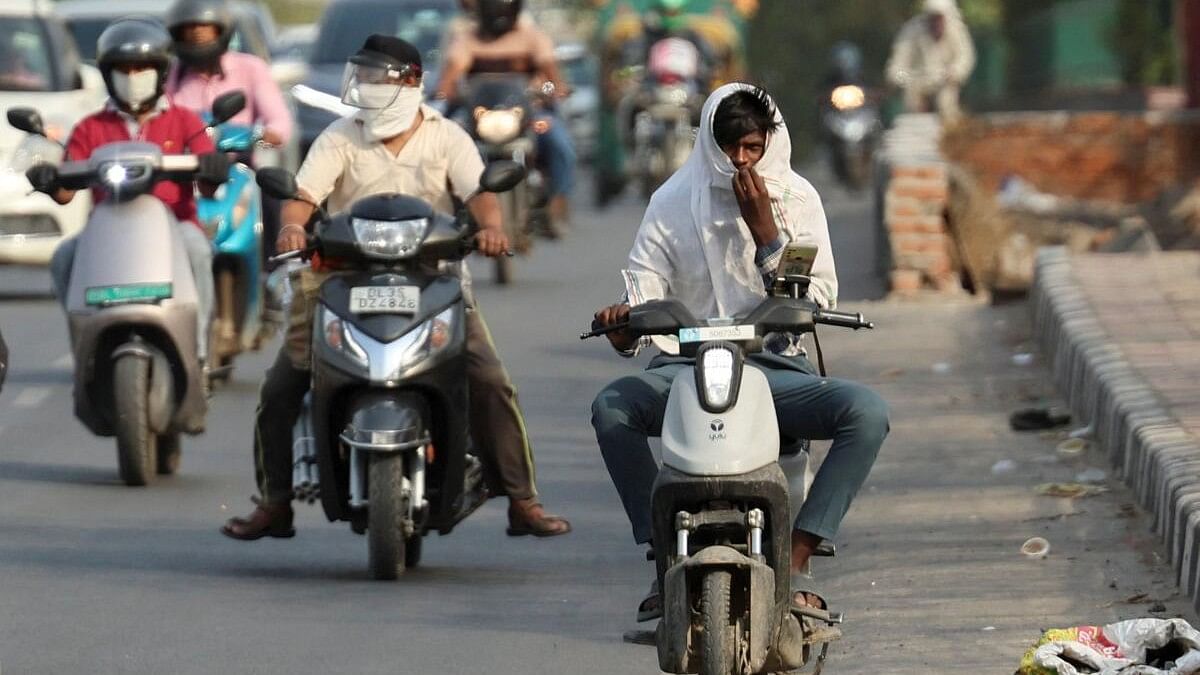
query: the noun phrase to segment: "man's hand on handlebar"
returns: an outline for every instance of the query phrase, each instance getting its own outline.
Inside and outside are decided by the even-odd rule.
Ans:
[[[278,254],[301,250],[307,247],[307,239],[306,232],[303,226],[296,224],[286,224],[281,229],[276,241],[276,250]]]
[[[502,229],[496,228],[482,228],[475,235],[476,248],[481,253],[489,257],[496,257],[506,254],[509,249],[509,241],[507,235]]]
[[[593,325],[598,328],[604,328],[614,325],[629,322],[630,306],[624,303],[609,306],[601,309],[595,313]],[[636,338],[626,329],[614,331],[606,334],[613,347],[620,351],[629,351],[636,345]]]

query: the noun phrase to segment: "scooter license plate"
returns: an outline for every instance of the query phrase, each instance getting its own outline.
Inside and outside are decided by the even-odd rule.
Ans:
[[[350,292],[350,311],[357,314],[416,314],[420,307],[420,288],[416,286],[369,286],[367,287],[351,287]]]

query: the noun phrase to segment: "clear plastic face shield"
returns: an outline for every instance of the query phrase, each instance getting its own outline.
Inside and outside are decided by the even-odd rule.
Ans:
[[[411,65],[397,65],[378,63],[370,63],[364,60],[352,59],[345,67],[342,85],[342,103],[365,110],[380,110],[390,107],[397,99],[405,88],[413,88],[420,89],[420,69]],[[417,77],[417,85],[410,87],[404,83],[412,76]]]

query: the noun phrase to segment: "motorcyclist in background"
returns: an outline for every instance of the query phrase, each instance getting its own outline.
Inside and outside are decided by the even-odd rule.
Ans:
[[[280,88],[271,76],[268,64],[257,56],[228,50],[234,31],[232,11],[225,0],[176,0],[167,14],[167,27],[171,34],[177,59],[167,78],[165,90],[177,104],[199,112],[208,111],[216,97],[233,90],[241,90],[246,97],[246,107],[230,121],[237,124],[262,127],[262,142],[272,146],[284,146],[293,134],[294,123]],[[278,201],[263,195],[264,256],[269,256],[279,229],[280,205]]]
[[[476,0],[478,21],[474,31],[462,31],[447,48],[445,64],[435,91],[435,99],[453,101],[460,80],[467,75],[487,73],[527,73],[536,87],[546,82],[554,84],[554,98],[567,96],[568,87],[559,70],[551,38],[530,19],[525,21],[522,14],[523,0]],[[574,185],[576,154],[567,127],[551,106],[542,110],[538,120],[547,123],[537,134],[537,152],[548,174],[548,211],[553,232],[562,232],[569,220],[569,195]]]
[[[638,64],[643,65],[649,62],[650,51],[656,43],[668,38],[677,38],[682,39],[694,45],[699,53],[701,67],[697,79],[704,83],[700,90],[707,96],[717,58],[713,48],[701,35],[689,27],[687,10],[690,0],[653,0],[649,10],[643,17],[643,38],[641,46],[641,52],[638,56]]]
[[[861,51],[855,44],[844,40],[836,43],[831,49],[829,67],[825,77],[825,88],[829,90],[845,85],[864,86],[863,59]]]
[[[176,104],[164,94],[163,89],[170,59],[172,43],[167,31],[156,20],[140,18],[116,20],[102,32],[98,40],[97,62],[110,97],[102,110],[83,119],[73,129],[66,147],[66,160],[86,160],[97,149],[107,144],[134,140],[157,144],[165,154],[190,153],[200,156],[197,182],[203,194],[212,194],[228,175],[228,162],[224,155],[216,152],[211,139],[203,132],[204,124],[194,112]],[[211,318],[214,299],[211,244],[197,221],[197,209],[192,185],[160,180],[151,193],[163,202],[179,222],[179,231],[194,275],[201,326],[206,327]],[[59,245],[51,258],[50,269],[57,296],[65,309],[66,295],[78,240],[72,237]],[[49,164],[38,164],[28,170],[27,176],[34,189],[48,195],[60,204],[68,204],[74,197],[75,191],[59,187],[57,167]],[[203,362],[206,353],[208,329],[198,330],[198,355]]]

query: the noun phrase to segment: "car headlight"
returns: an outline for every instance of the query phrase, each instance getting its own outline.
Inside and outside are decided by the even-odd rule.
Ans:
[[[831,104],[838,110],[846,110],[855,109],[863,106],[865,102],[865,92],[861,87],[854,85],[844,85],[835,88],[832,92],[830,98]]]
[[[352,362],[363,367],[369,367],[369,359],[366,352],[353,336],[350,326],[333,312],[322,306],[320,323],[321,337],[326,346],[348,358]]]
[[[724,346],[715,346],[703,350],[699,355],[697,367],[697,383],[703,406],[708,412],[719,413],[728,410],[736,400],[738,367],[738,360],[731,348]]]
[[[393,372],[388,375],[388,379],[398,379],[404,371],[440,352],[450,343],[453,336],[455,316],[455,308],[451,306],[423,323],[418,328],[407,333],[388,348],[397,350],[399,354],[397,364]]]
[[[491,144],[505,144],[515,139],[520,135],[524,112],[521,108],[491,110],[481,107],[477,107],[474,112],[476,123],[476,131],[480,139]]]
[[[373,220],[361,218],[352,218],[351,223],[358,243],[364,254],[370,257],[385,259],[404,258],[414,253],[422,240],[429,225],[429,220],[425,218],[396,221]]]

